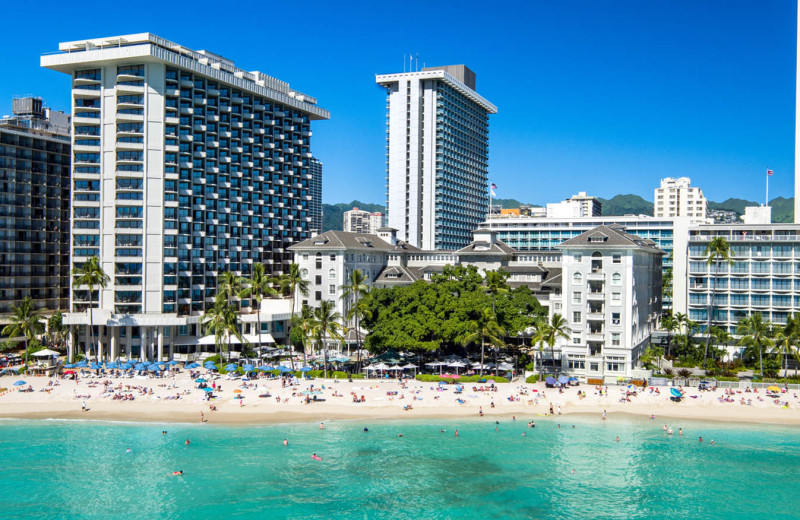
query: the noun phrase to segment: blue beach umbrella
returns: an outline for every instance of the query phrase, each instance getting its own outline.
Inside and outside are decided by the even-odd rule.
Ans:
[[[21,386],[27,384],[25,381],[21,381],[21,380],[14,383],[14,386]]]
[[[255,369],[254,365],[250,364],[246,364],[242,366],[243,370],[248,371],[248,372],[253,370]]]
[[[226,371],[233,371],[237,369],[238,367],[237,365],[233,364],[229,364],[224,367]]]
[[[672,396],[677,397],[682,397],[682,394],[678,389],[674,388],[670,388],[670,393],[671,391]]]
[[[206,387],[202,389],[205,392],[210,393],[214,390],[213,389],[209,387]]]
[[[133,366],[134,370],[141,371],[141,370],[145,370],[147,369],[147,365],[140,363]]]
[[[258,367],[257,366],[258,370],[265,371],[272,371],[273,369],[273,367],[265,365],[262,365]]]
[[[551,385],[556,383],[556,379],[551,376],[547,376],[545,380],[546,384],[550,384]]]
[[[284,366],[280,366],[278,367],[277,367],[279,371],[286,373],[286,372],[290,372],[292,371],[291,368]]]
[[[198,364],[193,362],[186,365],[185,366],[186,369],[191,369],[198,368],[201,366]]]
[[[301,372],[308,372],[312,370],[312,368],[307,366],[305,366],[300,369]]]
[[[66,363],[65,368],[75,368],[76,365],[74,364],[67,364]]]
[[[563,376],[559,376],[557,381],[561,384],[565,384],[569,382],[569,378],[567,376],[561,375]]]
[[[169,360],[171,361],[166,362],[166,365],[173,366],[178,364],[178,362],[174,360]]]
[[[207,380],[203,378],[199,378],[194,381],[197,383],[206,383],[207,381]]]
[[[89,368],[94,370],[102,368],[101,365],[100,365],[96,363],[92,363],[89,367]]]

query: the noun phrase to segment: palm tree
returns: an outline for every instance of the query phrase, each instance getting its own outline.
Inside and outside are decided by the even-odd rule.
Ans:
[[[662,316],[661,323],[661,328],[667,332],[668,334],[667,351],[667,355],[669,355],[672,342],[672,334],[680,329],[680,324],[676,318],[672,313],[668,311]]]
[[[88,357],[90,346],[94,344],[92,316],[93,300],[93,292],[95,287],[105,288],[110,280],[110,277],[103,271],[98,256],[94,256],[90,258],[79,267],[74,267],[72,271],[73,281],[73,288],[77,288],[84,285],[88,287],[89,299],[89,306],[88,310],[89,318],[89,328],[90,340],[89,345],[86,350],[86,356]]]
[[[719,264],[726,261],[729,264],[733,264],[733,254],[731,250],[729,242],[724,237],[716,236],[711,239],[704,252],[708,266],[714,265],[714,272],[709,285],[710,296],[709,300],[707,330],[703,366],[704,370],[706,367],[708,354],[708,350],[711,338],[711,328],[713,321],[713,308]]]
[[[758,352],[760,367],[760,374],[763,379],[763,352],[765,348],[772,345],[772,341],[770,338],[770,332],[771,328],[769,323],[764,321],[760,313],[755,313],[739,321],[737,329],[737,333],[741,336],[739,343]]]
[[[238,316],[236,310],[224,300],[217,300],[213,306],[207,311],[203,318],[203,323],[208,331],[214,334],[217,347],[226,346],[228,354],[228,362],[230,362],[231,337],[237,338],[242,346],[243,350],[247,342],[241,333],[238,326]],[[225,343],[220,342],[224,337],[228,341]]]
[[[567,320],[560,313],[554,313],[550,323],[545,323],[542,333],[541,341],[547,344],[551,350],[551,359],[553,360],[554,374],[555,372],[554,346],[559,338],[570,339],[571,330],[568,326]]]
[[[291,313],[289,330],[287,332],[289,339],[289,343],[291,343],[291,327],[294,321],[295,311],[296,296],[298,292],[304,296],[308,295],[309,282],[303,278],[300,266],[295,263],[290,264],[288,272],[281,275],[278,281],[282,288],[290,294],[291,298]],[[291,359],[292,368],[294,369],[293,355]]]
[[[467,332],[462,339],[462,345],[466,346],[480,341],[481,345],[481,364],[480,375],[483,376],[485,345],[488,343],[498,348],[503,345],[502,336],[505,335],[505,331],[497,322],[496,316],[490,308],[484,308],[477,318],[469,322],[467,326]]]
[[[26,296],[20,303],[12,308],[12,313],[9,319],[10,323],[2,329],[2,334],[11,337],[23,335],[25,343],[25,364],[28,365],[28,359],[29,341],[44,330],[44,326],[41,315],[35,308],[34,303],[30,296]]]
[[[365,319],[369,319],[374,315],[371,309],[367,304],[367,300],[359,300],[357,304],[350,308],[347,314],[347,318],[352,321],[355,317],[357,323],[361,322]],[[359,373],[361,369],[361,352],[363,349],[363,343],[360,338],[360,334],[358,330],[358,325],[356,325],[357,342],[358,346],[356,372]]]
[[[353,298],[353,304],[347,313],[348,320],[354,320],[356,338],[356,342],[358,350],[357,359],[357,371],[360,371],[361,353],[360,326],[360,321],[365,310],[364,306],[359,306],[359,297],[364,296],[368,293],[369,287],[366,283],[366,278],[360,269],[354,269],[347,278],[347,283],[339,288],[342,290],[341,299],[346,300]]]
[[[265,296],[273,296],[278,293],[273,287],[275,280],[274,278],[267,276],[265,267],[263,263],[254,263],[252,277],[244,281],[246,288],[241,292],[242,297],[250,297],[255,301],[257,308],[257,331],[258,343],[261,343],[260,338],[262,329],[260,316],[261,302]]]
[[[730,342],[731,336],[725,328],[714,326],[712,326],[710,330],[718,349],[720,345],[724,345],[727,347],[729,340]]]
[[[790,334],[786,334],[785,328],[777,330],[773,339],[774,343],[769,352],[780,358],[783,358],[784,377],[788,377],[788,358],[793,352],[797,338]]]
[[[485,286],[484,290],[492,296],[492,313],[496,314],[495,304],[496,296],[500,294],[507,293],[510,288],[506,282],[509,274],[501,269],[499,270],[494,270],[486,271],[484,281]]]
[[[307,352],[309,341],[313,336],[315,330],[316,324],[314,316],[314,310],[310,307],[304,304],[300,314],[293,316],[292,321],[292,328],[298,328],[301,332],[301,339],[303,350],[304,364],[307,365]]]
[[[235,298],[240,298],[244,292],[245,288],[246,279],[237,275],[230,271],[224,271],[219,277],[218,281],[217,298],[225,299],[229,306],[233,306]]]
[[[343,338],[340,333],[342,317],[340,313],[335,310],[335,306],[332,301],[324,300],[320,304],[314,311],[317,332],[319,336],[324,357],[324,377],[327,378],[327,350],[326,341],[328,336],[339,341]]]
[[[532,326],[534,332],[531,341],[531,345],[538,344],[540,366],[539,373],[539,381],[543,373],[543,359],[544,337],[549,326],[547,319],[541,316],[537,318]]]

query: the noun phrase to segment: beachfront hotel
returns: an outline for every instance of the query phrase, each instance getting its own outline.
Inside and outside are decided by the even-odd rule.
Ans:
[[[309,204],[309,209],[308,213],[310,218],[309,230],[319,232],[322,230],[323,222],[322,197],[323,171],[323,166],[322,162],[312,156],[309,163],[309,172],[311,176],[309,186],[310,199]]]
[[[27,296],[31,297],[36,307],[52,311],[68,309],[70,280],[69,276],[70,198],[70,115],[46,107],[41,98],[27,97],[12,100],[13,115],[0,119],[0,314],[7,314]]]
[[[286,247],[309,236],[311,189],[311,121],[330,117],[312,97],[290,88],[288,83],[259,72],[237,68],[232,61],[207,51],[195,51],[148,33],[60,43],[59,52],[41,56],[41,66],[72,76],[72,267],[79,266],[95,255],[111,279],[107,287],[90,295],[86,286],[70,290],[70,313],[63,319],[73,332],[69,345],[87,348],[90,300],[98,307],[91,314],[95,341],[100,337],[98,357],[161,358],[204,348],[198,323],[202,314],[213,304],[219,274],[227,270],[246,278],[257,261],[266,265],[268,274],[279,275],[293,259]],[[242,310],[249,311],[250,301],[244,300]]]
[[[488,133],[489,115],[497,112],[497,108],[476,92],[476,74],[464,65],[424,68],[420,71],[378,75],[375,81],[386,89],[387,131],[386,146],[388,226],[398,230],[399,239],[422,249],[456,250],[467,245],[488,210]]]

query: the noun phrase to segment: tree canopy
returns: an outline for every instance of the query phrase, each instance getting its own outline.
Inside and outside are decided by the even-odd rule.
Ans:
[[[366,339],[366,348],[372,352],[380,352],[389,348],[416,351],[431,351],[441,348],[446,351],[461,349],[461,339],[469,334],[469,323],[478,319],[485,309],[492,307],[492,296],[484,289],[483,278],[474,266],[445,266],[443,272],[433,276],[431,282],[419,281],[410,285],[384,289],[374,289],[362,299],[369,312],[364,316],[363,323],[370,332]],[[531,326],[537,317],[545,315],[546,311],[526,286],[494,295],[498,324],[510,337]]]

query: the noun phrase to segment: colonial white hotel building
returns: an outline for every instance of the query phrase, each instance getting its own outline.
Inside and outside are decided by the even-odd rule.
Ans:
[[[228,270],[249,277],[254,262],[262,262],[276,276],[293,260],[287,246],[309,237],[311,189],[311,121],[329,118],[329,112],[317,106],[315,99],[290,88],[288,83],[263,74],[239,69],[229,60],[209,52],[192,50],[148,33],[60,43],[58,53],[41,56],[41,65],[72,76],[72,267],[96,255],[112,282],[91,297],[96,306],[91,319],[104,357],[160,358],[204,348],[199,323],[201,315],[213,304],[218,274]],[[64,321],[71,327],[73,345],[82,349],[88,344],[88,287],[71,289],[70,310]],[[282,336],[289,305],[273,301],[265,303],[262,332]],[[245,332],[255,334],[254,314]],[[250,301],[241,302],[247,312]]]

